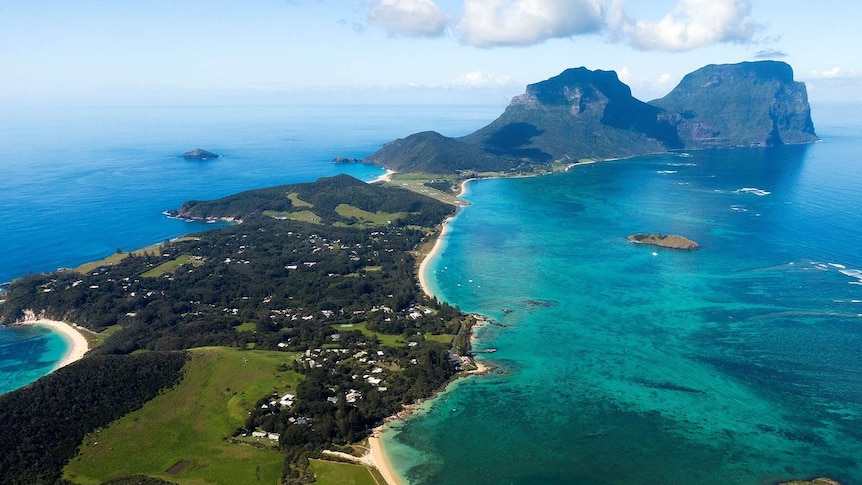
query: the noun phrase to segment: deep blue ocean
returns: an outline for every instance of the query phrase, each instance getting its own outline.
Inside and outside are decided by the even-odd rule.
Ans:
[[[700,152],[645,157],[578,166],[566,173],[536,178],[484,180],[468,184],[467,206],[452,223],[444,246],[429,266],[434,293],[465,310],[489,315],[506,325],[482,328],[475,347],[498,349],[485,360],[498,368],[489,375],[459,381],[410,420],[393,424],[384,435],[388,452],[410,484],[763,484],[794,477],[830,476],[849,484],[862,483],[862,196],[862,105],[813,105],[813,118],[821,142],[806,146]],[[365,156],[390,140],[430,128],[451,136],[469,133],[497,117],[503,107],[331,107],[123,108],[11,111],[0,113],[0,214],[5,228],[0,233],[0,281],[80,263],[209,227],[167,219],[160,213],[190,199],[214,198],[250,188],[305,181],[344,171],[368,181],[382,173],[373,167],[331,164],[333,156]],[[0,392],[18,387],[48,372],[64,349],[61,341],[45,331],[0,329]],[[680,252],[630,244],[625,236],[639,232],[679,233],[702,244],[698,252]],[[198,146],[224,155],[218,160],[192,163],[177,156]]]
[[[281,184],[313,181],[320,177],[346,173],[369,182],[385,172],[380,168],[355,164],[332,164],[334,157],[363,157],[379,149],[385,142],[431,128],[451,136],[462,136],[488,123],[502,111],[501,106],[312,106],[186,107],[6,108],[0,111],[0,249],[0,284],[31,272],[53,271],[106,257],[118,249],[128,251],[194,232],[210,229],[214,226],[168,219],[161,212],[179,207],[185,200],[218,198],[245,190]],[[18,388],[51,371],[67,346],[58,336],[38,328],[12,329],[0,327],[0,393]],[[220,154],[221,158],[208,161],[188,161],[181,158],[182,153],[198,147]]]

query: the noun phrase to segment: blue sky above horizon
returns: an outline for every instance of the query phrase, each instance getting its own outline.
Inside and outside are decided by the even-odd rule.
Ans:
[[[468,103],[505,105],[512,96],[522,93],[526,84],[549,78],[570,67],[615,70],[641,100],[650,100],[668,93],[685,74],[707,64],[773,59],[789,62],[797,79],[807,83],[811,100],[862,100],[862,57],[856,52],[862,8],[855,0],[829,0],[817,4],[800,0],[189,0],[182,1],[30,0],[23,2],[0,0],[0,106],[22,104],[186,104],[261,103]]]

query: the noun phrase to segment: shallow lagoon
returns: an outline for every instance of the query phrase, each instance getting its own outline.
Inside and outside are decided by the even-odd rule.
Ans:
[[[857,424],[862,413],[862,257],[857,248],[862,236],[862,168],[862,124],[853,110],[836,107],[819,111],[821,144],[765,150],[745,149],[645,157],[576,167],[566,174],[527,179],[487,180],[471,183],[467,197],[471,204],[452,222],[446,244],[429,266],[435,294],[467,311],[485,313],[508,325],[481,330],[479,345],[498,349],[489,360],[499,372],[459,382],[408,423],[395,423],[384,435],[390,455],[403,476],[416,484],[531,484],[626,483],[759,484],[794,477],[830,476],[848,483],[862,482],[862,435]],[[701,251],[683,252],[630,244],[625,236],[639,232],[678,233],[699,242]]]

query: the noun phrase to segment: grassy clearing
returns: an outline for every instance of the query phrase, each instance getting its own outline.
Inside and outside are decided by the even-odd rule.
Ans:
[[[306,210],[304,211],[289,212],[279,211],[268,211],[263,212],[264,215],[270,217],[282,220],[287,219],[304,222],[308,222],[320,225],[322,224],[320,216],[311,211]]]
[[[394,213],[389,213],[380,211],[375,213],[369,212],[348,204],[339,204],[336,208],[336,212],[343,217],[349,218],[353,217],[357,219],[359,223],[374,225],[387,225],[392,221],[406,217],[408,213],[404,212]]]
[[[183,265],[201,266],[205,262],[201,259],[195,259],[188,255],[181,255],[174,259],[161,264],[142,274],[141,277],[149,278],[160,277],[174,272]]]
[[[424,336],[425,340],[437,342],[445,344],[451,344],[455,337],[455,335],[451,334],[440,334],[438,335],[427,333]]]
[[[368,329],[366,323],[362,323],[358,324],[345,324],[333,325],[333,329],[340,331],[361,331],[364,335],[376,337],[381,346],[397,348],[406,346],[407,342],[402,335],[393,335],[381,333]]]
[[[254,322],[245,322],[241,324],[234,327],[234,329],[237,333],[246,332],[252,332],[256,330],[256,323]]]
[[[181,484],[222,484],[277,483],[283,464],[283,456],[275,450],[234,443],[228,439],[259,399],[274,392],[283,393],[294,389],[301,376],[290,371],[278,371],[277,366],[291,361],[296,355],[280,352],[246,351],[223,348],[203,348],[191,350],[192,357],[184,370],[186,374],[181,383],[147,403],[144,407],[87,436],[82,443],[79,453],[65,468],[64,478],[80,484],[95,484],[121,477],[142,474]],[[185,468],[173,475],[167,473],[168,469],[183,461],[189,462]]]
[[[318,485],[385,485],[385,482],[378,482],[366,466],[313,459],[309,461]]]
[[[287,195],[287,197],[291,202],[293,207],[306,207],[311,208],[315,206],[311,203],[307,202],[300,199],[298,193],[292,192]]]
[[[142,256],[146,254],[161,254],[164,249],[164,244],[156,244],[129,252],[122,252],[118,251],[103,259],[91,262],[85,263],[72,270],[83,274],[89,273],[101,267],[114,265],[119,263],[130,255]],[[199,240],[199,238],[193,237],[183,237],[174,240],[171,242],[181,242],[193,240]]]

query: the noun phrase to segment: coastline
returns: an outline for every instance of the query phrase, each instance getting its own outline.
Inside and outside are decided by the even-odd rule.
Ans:
[[[383,426],[375,429],[371,436],[368,439],[369,451],[367,455],[384,479],[387,485],[407,485],[396,472],[386,452],[380,436]]]
[[[435,297],[428,284],[428,280],[426,276],[427,267],[431,259],[439,252],[444,241],[449,231],[449,223],[458,215],[456,214],[445,219],[442,223],[440,231],[437,236],[433,247],[424,257],[418,268],[418,279],[423,293],[429,297]],[[476,180],[474,177],[461,182],[459,192],[455,197],[461,197],[467,193],[467,183]],[[459,207],[458,212],[461,212]]]
[[[63,340],[67,343],[68,348],[62,359],[53,368],[52,372],[79,360],[83,358],[86,353],[89,349],[89,344],[85,337],[70,324],[58,321],[44,319],[40,318],[26,322],[26,324],[39,326],[47,328],[53,332],[59,334]]]
[[[434,399],[447,390],[450,384],[464,377],[488,373],[494,368],[472,358],[471,360],[477,369],[462,372],[440,390],[430,397],[405,406],[400,412],[387,418],[381,425],[374,429],[368,439],[369,450],[365,457],[380,473],[388,485],[409,485],[396,471],[385,449],[385,445],[381,437],[382,432],[392,421],[405,419],[417,410],[423,403]],[[457,216],[457,212],[443,221],[433,247],[424,257],[418,268],[418,278],[421,289],[429,297],[435,296],[430,289],[426,275],[428,264],[441,248],[449,231],[449,223]],[[477,179],[471,178],[461,182],[459,192],[455,197],[460,197],[467,193],[467,183]],[[471,335],[471,341],[476,337]],[[475,326],[471,332],[475,330]]]
[[[396,172],[395,171],[390,169],[386,169],[386,173],[379,176],[373,180],[368,183],[376,183],[389,182],[391,181],[393,176]]]

